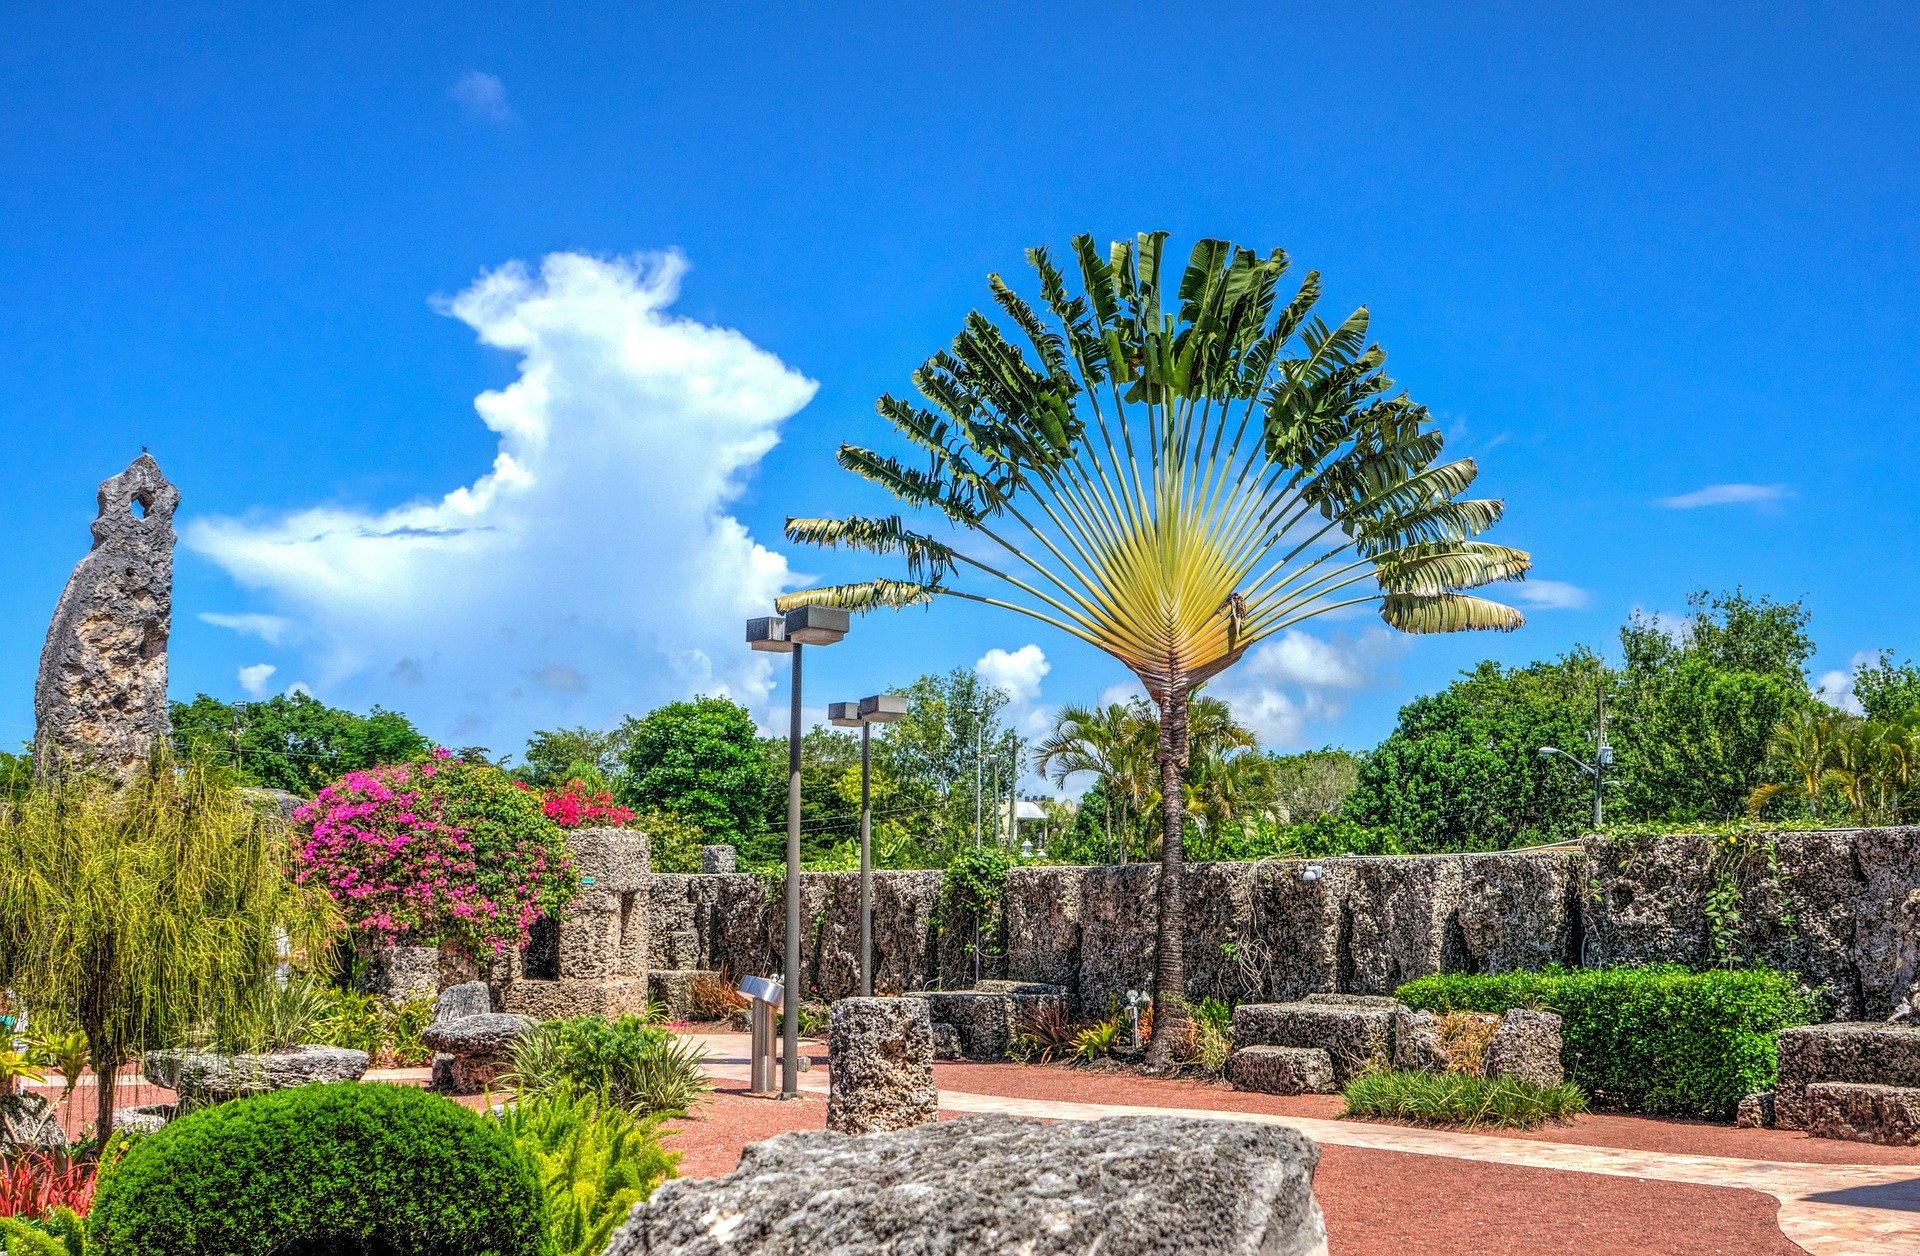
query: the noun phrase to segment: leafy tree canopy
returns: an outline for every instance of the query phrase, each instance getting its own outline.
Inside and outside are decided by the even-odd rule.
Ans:
[[[1422,696],[1402,708],[1394,731],[1360,766],[1341,815],[1360,824],[1390,830],[1412,851],[1502,849],[1570,836],[1590,826],[1591,782],[1563,760],[1541,758],[1540,747],[1554,745],[1590,760],[1595,713],[1595,684],[1613,685],[1596,655],[1579,649],[1557,660],[1510,669],[1485,661],[1440,693]]]
[[[529,740],[521,765],[512,771],[515,778],[546,788],[556,788],[578,778],[594,788],[604,788],[614,780],[622,769],[636,720],[631,718],[612,730],[593,730],[583,726],[539,731]]]
[[[292,693],[257,702],[228,704],[201,693],[190,703],[169,703],[175,749],[184,758],[202,758],[226,766],[239,784],[284,790],[308,797],[348,772],[414,759],[428,751],[431,742],[403,715],[376,707],[364,716],[327,705],[305,693]]]
[[[1768,779],[1768,748],[1777,725],[1812,701],[1803,667],[1813,651],[1808,613],[1799,601],[1779,603],[1736,590],[1716,596],[1701,591],[1689,597],[1690,618],[1675,632],[1637,612],[1620,632],[1625,662],[1614,745],[1618,746],[1624,815],[1631,818],[1685,821],[1729,819],[1743,815],[1753,791]]]
[[[1869,719],[1885,722],[1899,722],[1920,712],[1920,668],[1910,661],[1895,664],[1892,652],[1883,650],[1874,662],[1859,664],[1854,673],[1853,691]]]
[[[702,697],[665,705],[632,723],[617,791],[621,801],[638,812],[667,811],[696,826],[708,842],[743,846],[763,834],[774,783],[752,718],[742,706],[722,697]]]

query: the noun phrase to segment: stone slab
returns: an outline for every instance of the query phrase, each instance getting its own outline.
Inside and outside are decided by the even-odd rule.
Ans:
[[[1815,1082],[1806,1087],[1806,1132],[1815,1137],[1893,1146],[1920,1146],[1920,1088],[1841,1082]]]
[[[1279,1095],[1333,1093],[1337,1092],[1332,1061],[1324,1049],[1275,1046],[1249,1046],[1237,1049],[1229,1059],[1226,1076],[1235,1089]]]
[[[635,1209],[613,1239],[606,1256],[767,1256],[817,1252],[848,1256],[885,1253],[959,1254],[1017,1252],[1027,1256],[1142,1256],[1178,1251],[1227,1256],[1325,1256],[1327,1235],[1311,1186],[1319,1150],[1305,1135],[1281,1127],[1177,1117],[1133,1116],[1050,1124],[1009,1117],[971,1117],[856,1138],[818,1130],[785,1134],[747,1149],[736,1172],[723,1180],[672,1180]]]
[[[1326,1051],[1332,1061],[1336,1082],[1342,1086],[1356,1073],[1387,1064],[1393,1059],[1393,1019],[1396,1012],[1388,1009],[1298,1002],[1274,1004],[1242,1004],[1234,1009],[1231,1026],[1234,1047],[1261,1046],[1315,1047]]]
[[[1920,1087],[1920,1026],[1889,1025],[1883,1022],[1842,1022],[1780,1030],[1775,1036],[1778,1049],[1778,1078],[1776,1088],[1776,1123],[1783,1129],[1805,1129],[1808,1121],[1807,1092],[1811,1084],[1829,1082]]]

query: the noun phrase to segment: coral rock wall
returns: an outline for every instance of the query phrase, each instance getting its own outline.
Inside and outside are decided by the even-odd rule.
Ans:
[[[1824,994],[1830,1019],[1882,1019],[1892,1006],[1898,904],[1920,884],[1920,828],[1782,834],[1733,842],[1694,836],[1591,839],[1582,846],[1505,853],[1191,864],[1186,927],[1188,996],[1283,1001],[1313,992],[1387,993],[1405,980],[1439,971],[1496,972],[1563,964],[1763,962],[1796,971]],[[1012,871],[981,962],[982,976],[1059,984],[1077,1015],[1101,1015],[1130,989],[1150,988],[1158,865],[1030,866]],[[777,972],[783,944],[779,881],[746,874],[655,874],[647,897],[653,968],[722,970],[736,975]],[[966,988],[974,977],[967,933],[940,927],[941,872],[907,871],[875,874],[876,987],[880,992]],[[832,1000],[855,992],[858,878],[850,873],[803,874],[803,973],[809,997]]]

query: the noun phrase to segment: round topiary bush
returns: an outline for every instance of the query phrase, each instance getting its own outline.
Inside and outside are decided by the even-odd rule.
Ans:
[[[226,1103],[182,1117],[138,1144],[102,1183],[87,1224],[94,1251],[105,1256],[313,1256],[328,1253],[392,1256],[534,1256],[544,1248],[542,1197],[533,1166],[498,1123],[422,1089],[375,1083],[336,1083],[308,1086]]]

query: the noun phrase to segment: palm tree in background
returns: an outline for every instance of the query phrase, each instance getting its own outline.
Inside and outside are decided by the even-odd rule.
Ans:
[[[1476,539],[1501,517],[1500,501],[1462,498],[1477,474],[1471,459],[1441,460],[1443,439],[1426,409],[1394,390],[1362,307],[1331,328],[1314,316],[1321,281],[1310,271],[1290,298],[1279,295],[1289,259],[1207,239],[1196,243],[1174,290],[1163,284],[1164,232],[1098,250],[1089,235],[1072,240],[1079,293],[1043,248],[1028,251],[1046,316],[994,274],[988,283],[1006,325],[973,311],[952,343],[912,376],[924,405],[885,394],[877,409],[912,448],[913,460],[843,444],[838,461],[909,507],[945,520],[943,536],[912,527],[898,515],[789,519],[789,539],[903,557],[906,575],[791,593],[780,605],[825,604],[861,611],[955,597],[1024,614],[1109,653],[1136,674],[1160,714],[1157,756],[1162,853],[1154,983],[1158,1009],[1147,1064],[1164,1068],[1185,1024],[1182,851],[1192,696],[1261,641],[1315,616],[1371,603],[1389,624],[1412,633],[1519,627],[1519,613],[1468,590],[1525,576],[1527,554]]]
[[[1126,840],[1136,817],[1148,813],[1156,790],[1153,781],[1157,735],[1151,712],[1143,700],[1126,703],[1113,703],[1096,709],[1070,704],[1058,712],[1051,733],[1034,748],[1035,770],[1060,787],[1074,774],[1093,773],[1106,787],[1106,828],[1109,844],[1123,865],[1127,860]],[[1121,809],[1117,839],[1111,810],[1116,801]]]

